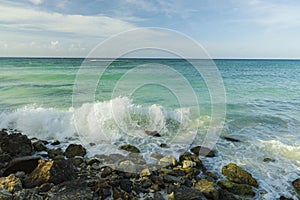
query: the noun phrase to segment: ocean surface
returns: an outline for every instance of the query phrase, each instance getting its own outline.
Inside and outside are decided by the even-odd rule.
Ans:
[[[186,60],[158,59],[121,59],[111,63],[107,60],[95,59],[86,60],[83,67],[83,59],[63,58],[0,58],[0,128],[18,129],[30,136],[45,139],[58,139],[66,142],[81,142],[87,145],[92,142],[97,144],[93,147],[88,147],[89,154],[104,153],[119,153],[117,146],[123,143],[131,143],[141,149],[142,153],[149,162],[154,162],[149,155],[154,152],[177,155],[186,148],[202,144],[206,131],[210,125],[212,111],[215,107],[210,103],[212,95],[206,82]],[[213,158],[201,158],[207,167],[221,176],[221,167],[232,161],[247,170],[258,180],[259,184],[257,199],[275,199],[283,196],[297,199],[296,194],[291,184],[292,181],[300,176],[300,61],[294,60],[214,60],[223,81],[226,94],[224,102],[226,106],[225,123],[220,137],[215,146],[218,155]],[[159,131],[162,137],[154,139],[144,134],[144,130]],[[177,145],[172,139],[177,136],[187,139],[182,143],[188,146]],[[189,99],[192,92],[198,102],[191,101],[190,105],[183,98]],[[232,137],[242,141],[236,143],[225,140],[224,136]],[[171,148],[160,148],[159,143],[167,143]],[[272,162],[264,162],[264,158],[271,158]],[[85,86],[86,90],[79,90],[81,85]],[[169,66],[162,70],[160,66]]]

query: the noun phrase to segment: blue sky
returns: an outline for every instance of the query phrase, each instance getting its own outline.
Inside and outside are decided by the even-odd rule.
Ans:
[[[17,0],[13,1],[3,0],[0,3],[0,56],[48,56],[71,57],[84,57],[99,43],[113,35],[125,31],[141,27],[157,27],[166,28],[178,31],[192,38],[201,44],[213,58],[300,58],[300,2],[296,0],[188,0]]]

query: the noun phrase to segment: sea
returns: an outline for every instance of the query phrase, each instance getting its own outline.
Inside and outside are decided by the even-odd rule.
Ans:
[[[16,129],[31,137],[52,140],[60,140],[66,147],[68,143],[82,143],[88,150],[89,155],[100,154],[125,153],[118,150],[119,145],[129,143],[139,148],[142,154],[149,163],[155,162],[150,155],[154,153],[169,154],[176,156],[189,148],[199,145],[207,146],[205,138],[216,129],[215,140],[208,145],[216,150],[216,156],[212,158],[200,157],[207,168],[222,178],[221,167],[231,162],[235,163],[250,173],[258,180],[259,188],[254,190],[258,193],[253,199],[278,199],[282,196],[294,199],[298,199],[291,182],[300,176],[300,60],[215,59],[211,61],[216,67],[212,74],[201,74],[198,69],[207,67],[204,60],[195,60],[192,64],[186,59],[137,59],[129,58],[115,59],[53,58],[0,58],[0,128]],[[145,134],[145,130],[158,132],[162,137],[153,137]],[[213,123],[216,111],[222,113],[219,123]],[[234,138],[241,142],[227,141],[224,137]],[[212,80],[222,84],[211,84]],[[163,142],[168,148],[160,147]],[[214,102],[218,97],[220,101]]]

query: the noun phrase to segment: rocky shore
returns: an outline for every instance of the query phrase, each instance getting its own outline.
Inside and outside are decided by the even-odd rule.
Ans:
[[[61,199],[145,199],[162,200],[166,199],[177,200],[190,200],[205,199],[220,200],[243,199],[254,199],[258,196],[259,188],[259,182],[249,173],[232,162],[220,167],[222,172],[221,176],[213,173],[202,164],[201,157],[205,156],[214,157],[217,152],[200,146],[192,148],[189,152],[184,152],[177,158],[170,156],[162,156],[158,152],[152,156],[158,160],[156,164],[152,166],[146,164],[138,148],[129,144],[122,145],[119,148],[130,153],[126,156],[119,154],[86,156],[87,150],[79,144],[70,144],[64,151],[60,146],[60,141],[46,141],[35,138],[29,138],[18,131],[2,129],[0,133],[0,199],[6,200],[13,199],[20,200]],[[296,191],[300,192],[300,178],[290,181]],[[282,196],[280,199],[289,199]]]

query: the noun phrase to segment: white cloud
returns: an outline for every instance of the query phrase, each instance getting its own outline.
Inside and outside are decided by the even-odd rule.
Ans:
[[[51,48],[57,49],[56,48],[58,47],[59,43],[59,41],[51,41]]]
[[[30,2],[36,5],[42,4],[43,2],[43,0],[29,0]]]
[[[233,0],[233,3],[240,5],[240,11],[247,14],[247,16],[241,19],[235,21],[244,21],[253,22],[271,28],[279,29],[283,28],[300,27],[300,16],[299,12],[300,8],[299,4],[293,4],[284,2],[280,3],[281,2],[275,2],[256,0],[245,1],[237,0]]]
[[[0,27],[14,29],[14,31],[22,30],[31,31],[44,31],[62,33],[70,33],[74,34],[90,36],[107,37],[110,35],[118,33],[135,27],[134,25],[122,20],[105,16],[94,16],[72,15],[66,15],[55,12],[52,13],[33,9],[29,8],[18,7],[6,5],[2,5],[0,8],[0,20],[1,22]]]

